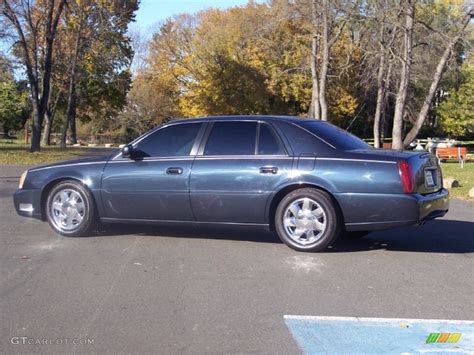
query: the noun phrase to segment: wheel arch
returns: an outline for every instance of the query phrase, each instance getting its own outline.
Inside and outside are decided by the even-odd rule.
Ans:
[[[89,191],[96,208],[97,208],[97,201],[95,201],[94,195],[87,185],[80,179],[76,177],[65,176],[61,177],[58,177],[48,182],[43,188],[41,194],[40,202],[41,210],[41,220],[46,222],[46,203],[49,192],[53,189],[54,185],[55,186],[61,182],[66,181],[73,181],[78,183],[82,186]]]
[[[340,227],[344,228],[345,223],[344,218],[341,207],[337,200],[329,190],[323,186],[312,183],[295,183],[282,187],[272,198],[268,210],[267,218],[268,216],[270,230],[275,231],[275,223],[274,219],[275,215],[278,205],[283,198],[288,194],[296,190],[304,188],[313,188],[324,192],[328,194],[332,201],[335,207],[337,213],[341,219],[342,226]]]

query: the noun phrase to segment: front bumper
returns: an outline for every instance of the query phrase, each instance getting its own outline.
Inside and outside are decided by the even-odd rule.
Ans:
[[[42,219],[41,202],[41,190],[37,189],[20,189],[15,192],[13,199],[15,207],[18,214],[22,216],[35,218]]]

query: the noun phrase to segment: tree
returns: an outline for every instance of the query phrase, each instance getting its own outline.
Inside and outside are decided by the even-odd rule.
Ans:
[[[158,121],[172,114],[188,117],[192,116],[230,114],[277,114],[306,115],[310,106],[312,85],[310,66],[311,40],[313,25],[302,13],[298,6],[284,0],[277,0],[269,4],[250,3],[245,6],[224,10],[210,9],[194,15],[179,15],[165,21],[158,29],[150,43],[147,65],[139,70],[135,77],[138,84],[133,86],[129,99],[135,106],[127,106],[127,114],[138,112],[136,104],[144,104],[143,109],[153,114],[145,121]],[[359,50],[352,45],[348,35],[342,32],[330,47],[332,52],[331,69],[338,74],[332,76],[326,91],[329,111],[334,121],[341,122],[352,115],[357,107],[357,100],[351,87],[352,65],[346,64],[358,60]],[[152,111],[142,98],[151,97],[151,91],[158,95],[170,95],[167,100],[161,100]],[[175,103],[177,110],[168,110]],[[140,94],[140,89],[148,92]]]
[[[452,36],[447,38],[447,43],[443,53],[439,59],[436,69],[433,75],[432,81],[419,112],[416,120],[411,129],[407,134],[403,142],[403,146],[408,146],[416,137],[425,121],[432,102],[435,95],[449,59],[452,56],[454,47],[462,37],[464,32],[470,21],[471,14],[465,15],[462,23]]]
[[[373,105],[369,97],[376,96],[375,106],[374,104],[373,129],[374,147],[380,148],[382,145],[385,129],[387,127],[386,114],[388,108],[391,79],[393,71],[394,54],[395,45],[397,41],[398,34],[396,22],[400,15],[399,7],[394,5],[392,1],[377,0],[368,3],[367,7],[364,11],[364,16],[360,16],[360,26],[359,31],[363,31],[364,35],[361,46],[364,53],[364,65],[361,65],[361,72],[360,81],[368,98],[364,98],[364,102]],[[369,106],[369,111],[373,108]]]
[[[348,1],[304,0],[274,0],[266,3],[249,2],[246,6],[230,8],[225,10],[211,9],[193,15],[183,14],[169,19],[160,25],[149,44],[147,58],[138,66],[126,108],[121,115],[121,123],[131,119],[139,131],[175,116],[197,116],[227,114],[286,114],[304,116],[310,114],[330,121],[359,135],[374,135],[376,146],[380,146],[394,118],[394,147],[403,146],[404,133],[411,129],[417,135],[418,118],[425,115],[424,102],[433,102],[431,85],[439,62],[450,42],[451,53],[441,72],[455,69],[456,60],[465,50],[460,49],[465,31],[461,31],[459,5],[443,2],[419,2],[415,0],[403,0],[402,6],[389,0]],[[440,97],[440,90],[435,89],[434,97]]]
[[[0,124],[3,130],[4,134],[8,135],[10,130],[16,130],[23,127],[30,113],[30,108],[28,104],[28,96],[26,83],[23,81],[16,82],[13,73],[13,67],[11,61],[4,55],[0,52]]]
[[[474,137],[474,59],[472,55],[464,62],[462,69],[462,74],[463,80],[457,89],[449,93],[447,98],[437,107],[436,111],[439,116],[440,125],[443,131],[451,137],[463,137],[470,138]]]
[[[152,77],[148,72],[141,72],[134,78],[132,87],[127,96],[127,104],[119,115],[117,125],[121,135],[128,141],[151,129],[155,126],[164,122],[172,118],[180,115],[176,94],[161,78]]]
[[[104,119],[108,119],[125,105],[125,95],[129,88],[131,78],[130,69],[133,52],[127,32],[129,23],[134,20],[135,12],[138,7],[138,1],[108,1],[76,0],[71,2],[64,14],[64,28],[63,35],[65,42],[70,44],[69,48],[64,48],[63,52],[68,63],[65,67],[67,68],[67,86],[63,89],[67,94],[66,114],[61,137],[61,145],[65,148],[67,131],[70,127],[72,144],[77,142],[76,123],[77,114],[84,120],[92,123],[98,128],[104,123]]]
[[[397,92],[392,135],[392,148],[400,150],[403,149],[403,143],[402,139],[403,129],[403,120],[405,112],[406,102],[407,98],[411,72],[413,44],[413,32],[415,16],[415,0],[405,0],[403,10],[405,19],[405,23],[403,29],[404,34],[403,49],[403,53],[400,57],[401,67],[398,92]]]
[[[471,17],[471,8],[464,8],[460,5],[439,3],[420,3],[410,0],[406,0],[403,7],[405,16],[403,51],[399,57],[401,66],[392,133],[393,142],[392,147],[400,150],[407,146],[415,139],[426,120],[433,100],[437,92],[439,85],[455,47],[464,36]],[[409,100],[408,94],[410,87],[414,92],[411,109],[407,111]],[[412,125],[409,131],[403,138],[404,120],[408,121],[406,126]],[[416,83],[410,80],[417,67],[419,71]],[[433,52],[430,56],[425,55],[427,51]],[[419,114],[413,113],[415,108]],[[433,73],[430,78],[431,69]],[[415,69],[411,67],[415,64]]]
[[[21,90],[21,86],[16,84],[11,78],[6,80],[0,80],[0,124],[2,127],[5,134],[8,135],[9,131],[21,128],[24,124],[29,114],[28,97],[26,90]]]
[[[313,27],[311,43],[311,65],[312,87],[311,105],[308,115],[311,117],[328,121],[327,84],[328,74],[331,58],[331,49],[343,32],[347,22],[351,19],[353,13],[359,6],[358,1],[353,3],[324,0],[311,0],[310,9],[312,23]]]
[[[18,53],[26,70],[29,86],[33,112],[32,137],[30,151],[34,152],[40,150],[42,126],[44,118],[48,105],[53,59],[53,54],[58,25],[66,0],[46,0],[35,3],[23,0],[12,1],[8,0],[1,0],[1,12],[3,16],[14,29],[17,36]]]
[[[385,24],[380,24],[380,52],[379,63],[377,73],[377,95],[373,129],[374,143],[374,148],[381,148],[382,138],[381,134],[383,123],[382,118],[385,107],[389,79],[390,79],[391,70],[390,64],[387,64],[390,60],[388,52],[385,43],[385,35],[386,29]]]

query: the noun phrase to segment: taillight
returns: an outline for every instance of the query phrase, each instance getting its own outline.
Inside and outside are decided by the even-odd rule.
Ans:
[[[399,172],[402,185],[405,193],[412,193],[413,191],[413,183],[410,165],[405,161],[402,161],[398,163]]]

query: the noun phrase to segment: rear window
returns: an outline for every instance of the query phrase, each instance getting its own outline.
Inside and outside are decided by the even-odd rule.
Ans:
[[[285,122],[278,122],[278,125],[288,140],[295,155],[308,154],[324,154],[328,149],[332,149],[328,145],[321,140],[317,138],[300,127],[296,125]]]
[[[342,150],[371,149],[372,147],[368,144],[359,138],[333,125],[323,121],[306,120],[302,120],[302,122],[298,122],[298,126],[299,125],[332,145],[336,148]]]

